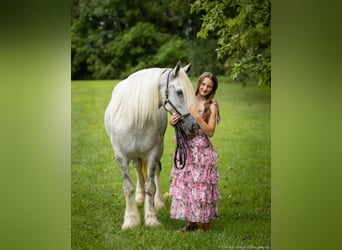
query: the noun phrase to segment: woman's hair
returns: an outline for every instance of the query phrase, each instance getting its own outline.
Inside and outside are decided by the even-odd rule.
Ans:
[[[204,105],[204,119],[207,123],[208,121],[211,113],[210,109],[210,105],[216,93],[216,91],[218,87],[218,82],[217,78],[213,73],[209,72],[205,72],[200,75],[200,76],[197,83],[197,88],[195,94],[197,95],[199,91],[200,86],[205,78],[209,78],[213,83],[213,87],[211,93],[206,96],[206,101]]]

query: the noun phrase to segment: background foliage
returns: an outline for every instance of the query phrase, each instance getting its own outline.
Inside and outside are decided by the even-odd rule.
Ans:
[[[247,0],[243,1],[237,0],[220,0],[208,1],[196,0],[191,7],[191,13],[203,13],[201,30],[196,35],[201,38],[207,38],[210,31],[215,31],[217,35],[218,48],[216,49],[218,57],[224,59],[225,67],[231,69],[230,75],[232,79],[237,79],[246,76],[253,77],[259,80],[259,84],[263,84],[269,86],[271,85],[271,0],[261,0],[257,1]]]
[[[204,71],[212,71],[219,75],[230,75],[233,79],[240,80],[248,76],[258,80],[261,84],[270,85],[270,71],[271,67],[270,58],[270,0],[250,1],[227,0],[223,1],[200,1],[166,0],[141,2],[136,0],[129,1],[119,0],[72,0],[71,47],[72,79],[121,79],[139,69],[147,67],[173,67],[180,59],[184,64],[192,60],[193,66],[190,76],[197,76]]]
[[[164,67],[173,67],[178,60],[186,63],[191,60],[195,62],[201,59],[201,49],[206,46],[201,43],[195,42],[195,37],[200,25],[200,20],[198,16],[190,14],[190,2],[181,0],[163,1],[149,1],[143,2],[139,1],[107,0],[94,0],[88,1],[74,0],[72,11],[72,25],[71,29],[72,43],[71,47],[72,73],[72,79],[116,79],[123,78],[140,68],[157,66]],[[209,42],[206,47],[203,56],[207,56],[211,59],[207,64],[212,64],[211,68],[217,71],[219,62],[216,58],[214,42]],[[199,75],[204,70],[203,65],[194,65],[193,74]]]

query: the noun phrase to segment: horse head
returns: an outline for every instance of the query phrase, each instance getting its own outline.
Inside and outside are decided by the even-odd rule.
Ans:
[[[188,107],[192,103],[196,103],[196,98],[194,90],[190,80],[187,75],[191,68],[191,63],[182,68],[179,61],[176,66],[168,71],[165,72],[166,77],[163,77],[161,83],[162,84],[161,91],[166,93],[161,93],[162,96],[164,96],[163,101],[163,105],[166,110],[171,113],[177,113],[181,116],[180,121],[182,124],[182,126],[187,134],[195,134],[199,127],[197,123],[193,117],[189,113]]]

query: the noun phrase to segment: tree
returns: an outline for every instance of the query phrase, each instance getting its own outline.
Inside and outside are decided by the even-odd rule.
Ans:
[[[177,61],[187,62],[194,59],[189,57],[196,54],[188,49],[191,43],[200,27],[200,21],[198,16],[190,14],[190,2],[182,0],[139,1],[135,0],[130,1],[122,0],[72,0],[71,48],[72,79],[115,79],[122,78],[139,69],[152,66],[173,67]],[[194,62],[194,70],[196,67],[196,62]]]
[[[243,73],[259,80],[259,85],[271,86],[271,0],[261,0],[257,1],[249,0],[215,0],[211,1],[207,0],[196,0],[191,6],[191,13],[202,14],[202,25],[200,30],[196,36],[204,39],[208,37],[209,32],[215,32],[218,38],[217,43],[218,47],[216,50],[218,58],[224,59],[226,68],[231,70],[229,75],[233,79],[238,79]]]

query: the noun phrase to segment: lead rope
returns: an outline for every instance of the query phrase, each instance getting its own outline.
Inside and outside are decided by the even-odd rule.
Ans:
[[[175,153],[174,158],[174,164],[176,168],[180,170],[184,168],[185,166],[187,155],[187,147],[188,145],[186,139],[187,136],[185,131],[183,127],[183,123],[179,122],[175,123],[176,139],[177,144]],[[169,92],[169,76],[172,71],[171,69],[168,73],[167,78],[167,83],[165,92],[165,96],[166,98],[163,105],[164,109],[168,112],[172,114],[165,106],[168,102],[172,107],[181,117],[182,118],[184,117],[176,108],[168,98]],[[178,162],[177,159],[177,155],[178,157]]]
[[[174,164],[177,169],[180,170],[184,168],[186,163],[187,155],[187,150],[188,144],[186,139],[187,135],[183,127],[183,124],[180,122],[175,123],[176,139],[177,144],[175,153],[174,158]]]

